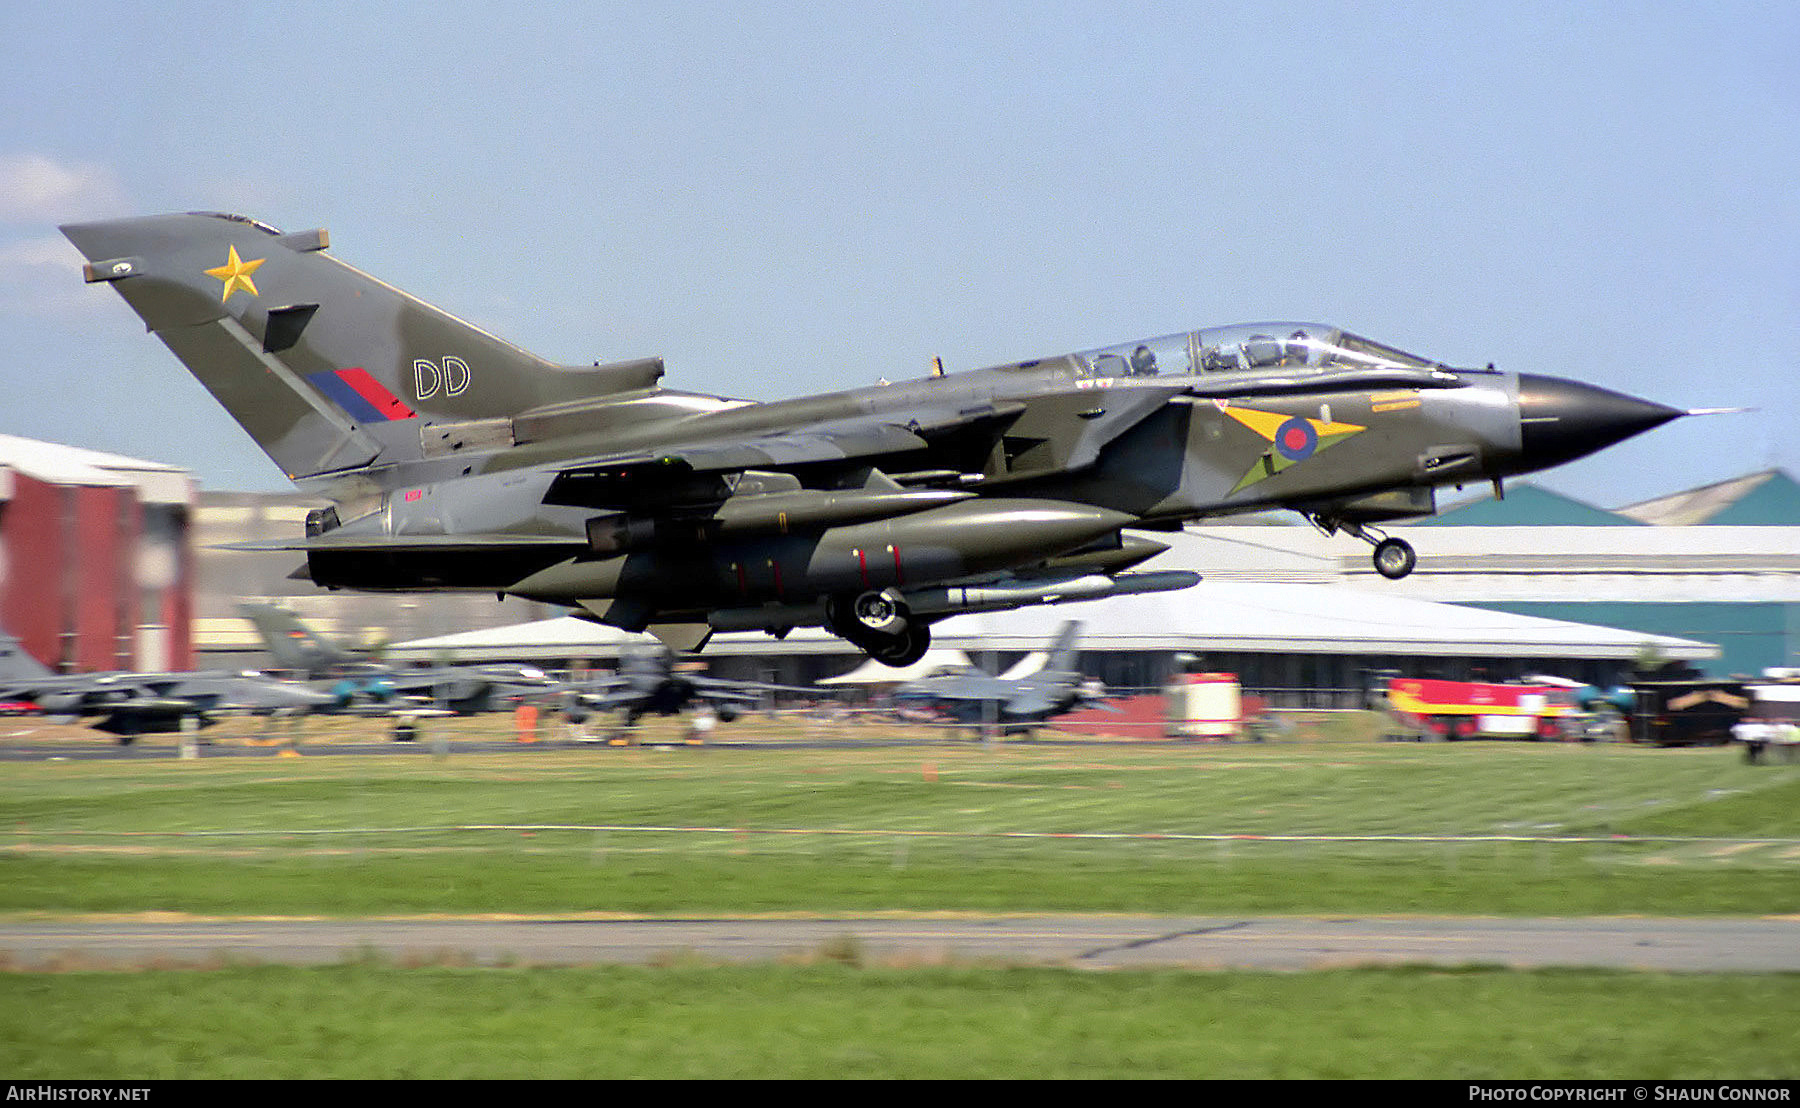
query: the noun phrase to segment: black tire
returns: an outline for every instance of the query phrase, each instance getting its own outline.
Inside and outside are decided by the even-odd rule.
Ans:
[[[894,668],[901,668],[919,661],[929,649],[931,638],[928,625],[920,623],[910,623],[897,634],[869,640],[860,643],[873,659]]]
[[[1376,572],[1391,580],[1398,580],[1410,574],[1416,566],[1417,556],[1413,547],[1403,539],[1385,538],[1375,546],[1372,559]]]

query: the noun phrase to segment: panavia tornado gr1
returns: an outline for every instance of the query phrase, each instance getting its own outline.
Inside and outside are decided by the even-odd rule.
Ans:
[[[389,591],[477,590],[553,603],[629,631],[649,630],[676,649],[699,649],[714,631],[824,626],[886,664],[909,665],[928,649],[931,624],[954,614],[1184,588],[1199,579],[1191,571],[1130,572],[1167,547],[1143,534],[1218,515],[1281,508],[1373,545],[1376,568],[1391,578],[1411,571],[1414,551],[1376,526],[1433,511],[1435,487],[1503,479],[1572,460],[1686,414],[1680,410],[1559,377],[1450,367],[1325,324],[1267,323],[1211,328],[971,371],[765,403],[663,388],[660,358],[590,366],[552,365],[331,257],[324,230],[289,233],[241,216],[194,212],[68,225],[61,229],[87,259],[85,279],[110,284],[300,488],[332,502],[309,517],[303,534],[255,545],[304,554],[309,579],[323,587]]]

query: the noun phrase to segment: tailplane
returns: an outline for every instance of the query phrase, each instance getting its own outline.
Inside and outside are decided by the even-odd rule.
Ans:
[[[65,225],[61,230],[86,257],[85,280],[109,283],[292,480],[467,451],[512,446],[512,416],[531,408],[652,386],[662,372],[658,358],[590,368],[552,364],[334,259],[323,229],[289,234],[245,217],[195,212]]]

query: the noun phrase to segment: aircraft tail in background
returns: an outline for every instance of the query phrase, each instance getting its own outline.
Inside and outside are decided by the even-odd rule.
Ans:
[[[1077,620],[1070,620],[1063,624],[1051,645],[1048,659],[1044,667],[1046,672],[1074,672],[1077,668],[1078,651],[1075,645],[1083,623]]]
[[[28,681],[55,676],[55,672],[27,652],[18,638],[0,630],[0,683]]]
[[[328,638],[304,622],[290,610],[273,605],[246,603],[239,605],[240,611],[256,628],[275,664],[275,668],[306,673],[322,672],[333,667],[362,660],[361,654]]]

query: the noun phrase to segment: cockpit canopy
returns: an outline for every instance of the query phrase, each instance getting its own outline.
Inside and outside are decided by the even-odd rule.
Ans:
[[[1071,356],[1078,377],[1118,377],[1263,372],[1285,369],[1315,371],[1385,369],[1397,368],[1424,369],[1440,368],[1439,364],[1330,326],[1301,323],[1257,323],[1207,329],[1080,352]]]

